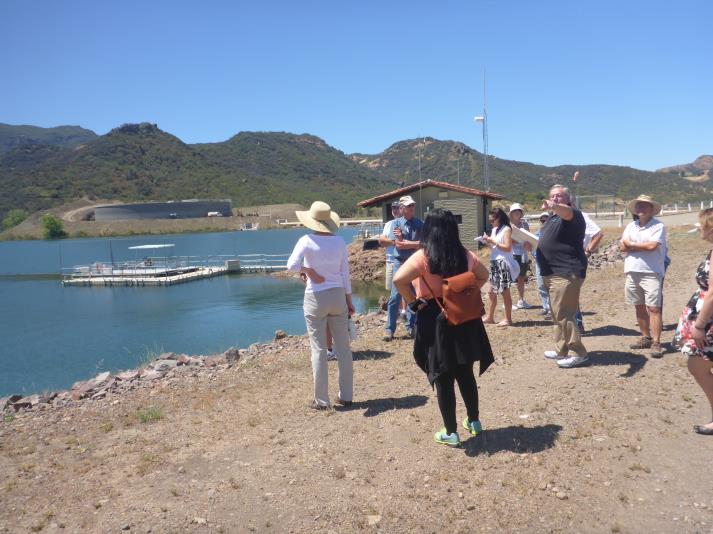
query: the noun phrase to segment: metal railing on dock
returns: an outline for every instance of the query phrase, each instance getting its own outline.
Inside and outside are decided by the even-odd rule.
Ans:
[[[62,285],[89,286],[147,286],[170,285],[231,273],[266,273],[286,270],[287,260],[290,254],[246,254],[242,255],[179,256],[161,257],[145,257],[141,260],[134,261],[114,262],[109,261],[95,262],[89,265],[79,265],[61,270]]]

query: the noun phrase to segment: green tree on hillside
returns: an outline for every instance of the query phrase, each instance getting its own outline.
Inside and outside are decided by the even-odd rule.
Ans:
[[[25,210],[21,209],[13,209],[8,212],[6,216],[3,220],[2,225],[3,229],[8,229],[16,226],[23,222],[28,216],[28,214]]]
[[[66,233],[63,228],[63,224],[60,219],[50,214],[46,214],[42,216],[41,222],[44,228],[44,235],[45,239],[58,239],[66,237]]]

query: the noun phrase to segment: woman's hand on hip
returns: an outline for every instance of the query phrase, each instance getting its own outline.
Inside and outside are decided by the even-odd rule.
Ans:
[[[308,267],[304,267],[306,268],[303,268],[305,273],[310,279],[313,283],[320,284],[324,282],[325,278],[319,274],[313,269]]]

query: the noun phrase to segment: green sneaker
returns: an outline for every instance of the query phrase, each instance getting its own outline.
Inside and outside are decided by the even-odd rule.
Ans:
[[[461,443],[458,433],[456,432],[449,434],[447,433],[445,428],[443,428],[439,431],[434,434],[434,440],[438,443],[444,444],[453,447],[460,447]]]
[[[476,436],[483,431],[480,421],[471,421],[466,417],[463,422],[464,428],[468,430],[472,436]]]

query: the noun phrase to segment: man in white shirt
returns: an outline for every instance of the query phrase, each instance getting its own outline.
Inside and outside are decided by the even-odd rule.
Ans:
[[[663,355],[660,343],[662,327],[661,307],[662,303],[662,283],[665,270],[664,264],[667,251],[665,226],[653,216],[660,212],[661,204],[654,201],[647,195],[641,195],[629,203],[628,207],[631,213],[638,216],[638,220],[632,221],[624,230],[620,244],[620,250],[626,254],[624,268],[626,275],[625,292],[626,302],[635,306],[637,319],[642,337],[635,343],[629,346],[633,349],[651,349],[650,355],[657,358]]]
[[[586,224],[585,233],[583,244],[585,255],[588,259],[594,251],[598,248],[599,244],[603,237],[603,233],[600,227],[592,220],[588,214],[582,212]],[[577,326],[581,335],[585,335],[581,306],[576,315]]]
[[[401,206],[399,201],[396,200],[391,203],[392,220],[386,222],[379,240],[380,246],[385,247],[386,251],[385,284],[385,289],[390,290],[392,286],[393,274],[393,261],[396,255],[396,249],[393,243],[395,239],[394,229],[396,220],[401,216]]]

